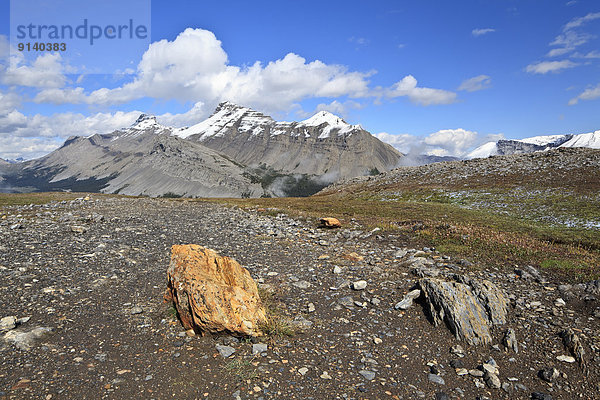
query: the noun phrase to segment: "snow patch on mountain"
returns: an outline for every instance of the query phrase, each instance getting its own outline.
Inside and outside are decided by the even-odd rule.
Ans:
[[[594,132],[582,134],[575,135],[569,140],[561,145],[560,147],[584,147],[596,149],[600,149],[600,130]]]
[[[343,135],[351,132],[356,129],[362,129],[361,125],[352,125],[347,123],[339,117],[326,111],[321,111],[310,118],[298,123],[298,126],[302,126],[319,127],[323,125],[326,125],[318,138],[323,139],[330,137],[331,132],[338,129],[338,135]]]
[[[165,126],[159,123],[154,115],[145,114],[141,114],[135,122],[130,127],[117,130],[114,134],[113,141],[123,138],[131,138],[139,136],[149,131],[152,131],[157,134],[165,132],[171,134],[175,129],[171,127]]]
[[[497,155],[498,153],[497,142],[489,142],[480,146],[472,151],[464,157],[468,159],[479,158],[485,158],[489,157],[493,155]]]
[[[222,102],[209,118],[193,126],[172,132],[183,139],[197,134],[199,141],[203,141],[211,137],[223,136],[235,126],[238,132],[258,136],[268,130],[270,136],[276,136],[284,134],[289,134],[297,136],[302,135],[309,138],[310,134],[307,130],[297,129],[304,127],[318,127],[323,128],[318,139],[324,139],[330,137],[332,132],[337,130],[337,135],[343,135],[362,128],[360,125],[350,125],[341,118],[326,111],[319,112],[310,118],[300,122],[279,122],[259,112],[246,107],[242,107],[230,102]]]
[[[549,135],[545,136],[538,136],[516,140],[525,143],[532,144],[540,146],[558,145],[565,142],[570,139],[572,135]]]

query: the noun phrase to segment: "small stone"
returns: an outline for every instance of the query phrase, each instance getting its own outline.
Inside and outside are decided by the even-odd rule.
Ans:
[[[339,299],[338,298],[338,303],[345,307],[349,308],[353,308],[354,306],[354,301],[352,297],[353,296],[346,296]]]
[[[377,337],[376,336],[373,340],[374,343],[377,344],[381,344],[383,342],[382,339],[381,339]]]
[[[469,370],[469,372],[470,376],[478,377],[482,377],[484,376],[484,372],[480,370],[474,369]]]
[[[457,368],[464,368],[464,364],[462,360],[456,359],[450,361],[450,365],[451,367],[456,369]]]
[[[149,381],[153,379],[153,375],[146,375],[146,377],[144,379],[145,381]]]
[[[457,368],[456,371],[457,375],[460,376],[468,375],[469,373],[469,371],[465,368]]]
[[[445,385],[445,381],[444,380],[441,376],[434,374],[430,373],[429,375],[428,373],[428,380],[431,382],[441,385]]]
[[[464,351],[463,347],[459,344],[452,346],[451,350],[450,352],[460,357],[464,357]]]
[[[552,400],[552,396],[548,394],[540,392],[533,392],[531,396],[531,399],[534,400]]]
[[[484,363],[482,366],[484,372],[489,372],[489,373],[498,375],[499,373],[498,369],[497,367],[493,365],[488,363]]]
[[[327,371],[324,371],[320,376],[320,378],[328,380],[331,380],[332,379],[330,375],[329,375]]]
[[[216,347],[217,350],[222,357],[227,358],[231,356],[236,351],[233,347],[229,346],[226,346],[217,344]]]
[[[557,307],[563,307],[567,304],[566,303],[562,298],[559,298],[555,300],[554,305]]]
[[[304,280],[296,282],[291,283],[293,284],[292,285],[300,289],[308,289],[311,285],[310,283]]]
[[[544,368],[538,372],[538,377],[547,382],[553,382],[559,375],[559,371],[555,368]]]
[[[138,306],[133,306],[130,312],[133,315],[139,314],[143,313],[143,311],[142,307]]]
[[[359,280],[352,283],[352,289],[357,290],[364,290],[367,286],[367,282],[363,280]]]
[[[3,332],[11,330],[15,328],[17,323],[17,318],[14,316],[8,316],[1,319],[0,320],[0,332]]]
[[[506,332],[503,338],[503,344],[506,349],[511,349],[516,353],[518,353],[518,343],[514,329],[510,328],[506,331]]]
[[[253,344],[252,349],[252,354],[255,355],[267,352],[268,347],[267,344],[259,343],[255,343],[257,344]]]
[[[86,232],[87,230],[87,228],[82,226],[71,226],[70,228],[72,232],[76,233],[80,233],[81,234]]]
[[[308,368],[304,367],[303,367],[299,369],[298,368],[298,373],[303,376],[308,372]]]
[[[316,310],[315,305],[311,302],[312,303],[308,303],[307,307],[307,311],[310,313],[314,312]]]
[[[435,400],[450,400],[450,398],[446,393],[442,392],[439,392],[435,394]]]
[[[484,380],[488,386],[488,387],[492,388],[497,389],[501,387],[501,383],[499,377],[495,374],[488,371],[486,371],[484,376]]]
[[[569,363],[573,363],[577,360],[574,357],[565,355],[561,355],[557,357],[557,360]]]
[[[72,360],[76,363],[80,363],[84,361],[85,360],[81,357],[76,357]]]
[[[375,377],[376,373],[371,371],[366,370],[363,370],[359,371],[359,373],[364,378],[369,381],[373,380]]]
[[[409,252],[405,249],[400,249],[395,252],[395,258],[401,258],[405,256]]]
[[[395,309],[405,310],[409,308],[413,303],[413,301],[421,295],[421,292],[418,288],[407,293],[402,300],[395,305]]]
[[[342,273],[342,269],[338,266],[336,266],[338,265],[334,266],[333,271],[334,274],[338,274]]]

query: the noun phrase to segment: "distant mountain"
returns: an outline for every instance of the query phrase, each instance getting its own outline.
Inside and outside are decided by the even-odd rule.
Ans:
[[[116,131],[111,134],[69,138],[62,147],[44,157],[23,163],[23,168],[19,170],[14,164],[12,174],[5,175],[5,181],[12,187],[34,188],[40,190],[100,191],[133,195],[164,196],[174,195],[219,197],[259,196],[264,193],[260,185],[252,182],[239,165],[201,145],[184,140],[172,135],[173,128],[162,126],[151,116],[143,115],[129,128]]]
[[[502,155],[521,154],[547,150],[560,147],[578,147],[600,149],[600,131],[596,131],[591,133],[558,135],[538,136],[516,140],[500,140],[496,142],[489,142],[477,148],[465,157],[469,159],[476,158],[485,158],[494,155]]]
[[[49,191],[53,190],[98,191],[131,195],[220,197],[300,196],[314,193],[340,177],[350,177],[387,171],[396,166],[403,155],[390,146],[381,142],[358,125],[350,125],[332,114],[322,112],[307,120],[299,122],[278,122],[256,111],[227,102],[220,104],[211,117],[196,125],[186,128],[176,128],[160,125],[154,116],[142,114],[131,127],[104,134],[97,134],[87,137],[71,137],[57,150],[41,158],[16,164],[0,163],[0,191]]]
[[[397,166],[402,154],[391,146],[382,142],[358,125],[347,124],[343,119],[323,110],[310,118],[300,122],[278,122],[260,112],[225,101],[219,105],[213,114],[206,120],[196,125],[177,131],[174,135],[198,142],[247,166],[255,167],[266,165],[277,171],[289,174],[299,174],[323,176],[330,181],[341,178],[365,175],[370,173],[387,171]]]

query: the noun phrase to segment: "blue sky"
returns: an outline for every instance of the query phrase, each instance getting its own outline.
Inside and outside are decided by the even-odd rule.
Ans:
[[[90,74],[68,63],[68,54],[43,53],[45,58],[33,64],[38,55],[18,61],[20,69],[11,72],[5,56],[0,72],[0,158],[37,157],[53,149],[69,136],[108,132],[131,123],[140,111],[156,114],[161,122],[171,125],[190,125],[208,117],[219,101],[229,100],[258,109],[278,119],[303,120],[322,108],[343,116],[350,123],[356,123],[406,152],[412,147],[435,154],[460,156],[487,140],[594,131],[600,129],[600,4],[596,1],[542,1],[538,0],[476,1],[350,1],[304,2],[231,1],[226,3],[182,1],[151,1],[151,45],[129,51],[108,48],[103,57],[131,67],[130,75]],[[10,30],[9,1],[1,0],[0,50],[7,53]],[[123,11],[121,17],[141,18],[149,1],[139,0],[138,15],[133,6]],[[113,15],[97,8],[97,2],[77,2],[88,5],[92,15]],[[81,12],[67,7],[61,12],[77,23]]]

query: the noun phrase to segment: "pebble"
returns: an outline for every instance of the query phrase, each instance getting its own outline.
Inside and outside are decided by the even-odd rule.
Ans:
[[[554,305],[557,307],[563,307],[567,304],[566,303],[562,298],[559,298],[555,300]]]
[[[367,282],[363,280],[359,280],[352,283],[352,289],[359,291],[360,290],[364,290],[367,286]]]
[[[1,319],[0,320],[0,332],[2,332],[14,329],[16,327],[17,319],[15,316],[8,316]]]
[[[342,273],[342,269],[338,266],[336,266],[338,265],[334,266],[333,271],[334,274],[338,274]]]
[[[320,378],[327,380],[328,380],[332,379],[330,375],[329,375],[327,371],[324,371],[320,376]]]
[[[363,370],[359,371],[359,373],[364,378],[369,381],[373,380],[375,377],[376,373],[371,371],[366,370]]]
[[[217,350],[222,357],[227,358],[234,354],[236,350],[232,347],[230,346],[226,346],[218,344],[217,343],[216,348]]]
[[[558,357],[557,355],[557,360],[569,363],[573,363],[577,360],[574,357],[565,355],[559,355]]]
[[[303,367],[299,369],[298,368],[298,373],[303,376],[308,372],[308,368],[304,367]]]
[[[267,352],[268,347],[267,344],[259,343],[255,343],[257,344],[253,344],[252,349],[252,354],[255,355]]]
[[[314,312],[316,310],[315,306],[312,302],[307,304],[307,311],[310,313]]]
[[[142,307],[138,306],[133,306],[130,312],[133,315],[135,315],[143,313],[143,311]]]
[[[444,380],[441,376],[434,374],[430,374],[432,373],[428,374],[428,380],[431,382],[441,385],[445,385],[445,381]]]

